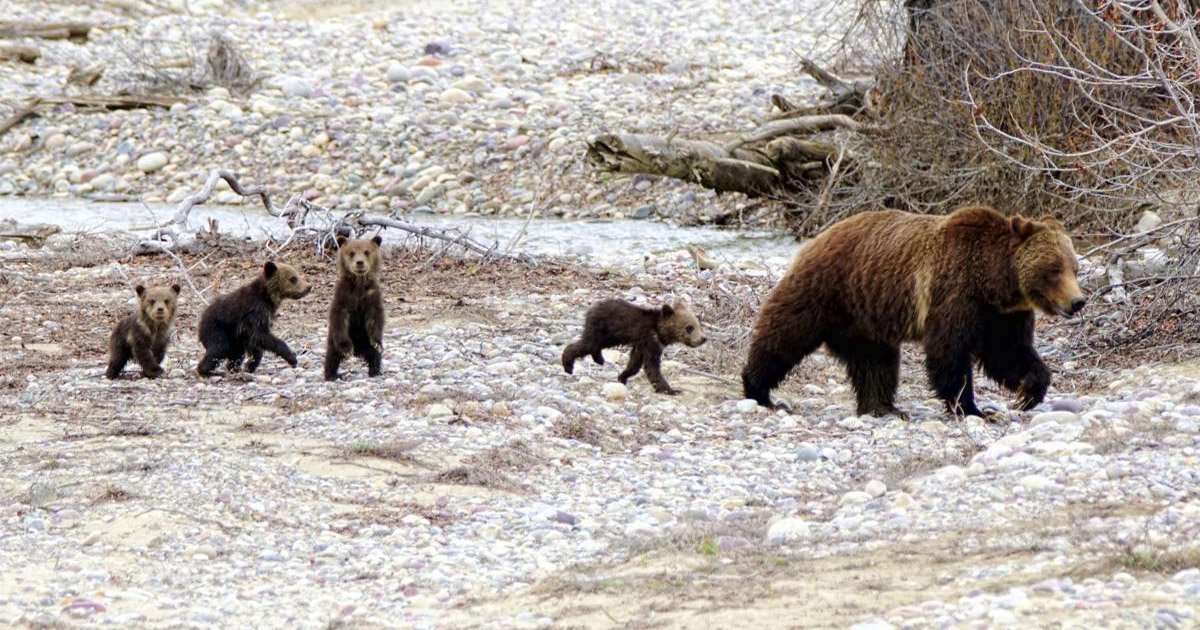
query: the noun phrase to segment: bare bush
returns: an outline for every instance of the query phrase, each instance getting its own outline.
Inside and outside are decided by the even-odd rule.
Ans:
[[[223,33],[213,30],[204,37],[189,36],[179,37],[140,37],[121,48],[129,64],[126,80],[159,92],[201,91],[213,86],[222,86],[232,91],[245,92],[254,89],[261,80],[237,45]]]

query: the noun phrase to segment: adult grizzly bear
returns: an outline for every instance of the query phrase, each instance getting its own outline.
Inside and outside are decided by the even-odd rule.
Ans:
[[[255,279],[232,292],[219,296],[202,313],[199,324],[199,338],[205,349],[205,354],[197,367],[198,374],[205,377],[213,375],[221,361],[225,361],[230,372],[240,371],[246,355],[245,370],[252,373],[258,368],[265,350],[282,357],[292,368],[298,365],[296,356],[286,343],[271,332],[271,324],[281,303],[286,299],[299,299],[311,292],[311,286],[293,266],[269,260]]]
[[[771,407],[770,393],[801,360],[823,344],[846,366],[860,414],[903,414],[894,406],[902,341],[924,341],[927,375],[936,393],[954,414],[980,416],[972,386],[972,362],[978,362],[989,377],[1020,395],[1020,409],[1028,409],[1044,400],[1051,374],[1033,347],[1034,310],[1070,317],[1087,303],[1076,280],[1077,260],[1069,237],[1060,223],[1050,218],[1034,221],[1017,216],[1007,218],[989,207],[964,207],[943,218],[895,211],[865,212],[839,222],[802,247],[785,277],[768,297],[757,320],[743,379],[745,396]]]
[[[383,299],[378,277],[381,261],[380,253],[381,237],[376,235],[373,239],[349,240],[339,236],[338,275],[330,310],[324,373],[325,381],[337,380],[340,363],[351,354],[363,358],[367,362],[369,376],[374,377],[382,373],[382,342],[385,319]]]

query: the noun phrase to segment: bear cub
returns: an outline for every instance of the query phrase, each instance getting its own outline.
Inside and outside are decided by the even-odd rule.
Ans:
[[[106,372],[107,379],[116,379],[131,358],[138,363],[145,378],[155,378],[163,374],[162,364],[169,341],[181,287],[177,284],[169,287],[153,287],[148,289],[141,285],[136,286],[135,291],[139,299],[138,312],[121,319],[112,331],[109,344],[109,362]]]
[[[566,346],[562,355],[562,365],[568,374],[573,373],[575,361],[589,354],[598,365],[605,364],[601,351],[610,347],[626,345],[631,347],[630,361],[626,367],[617,378],[623,384],[644,367],[648,378],[657,392],[672,395],[679,393],[666,381],[661,372],[661,360],[664,347],[677,342],[693,347],[703,344],[706,338],[695,315],[682,303],[654,308],[641,307],[620,299],[608,299],[595,304],[586,312],[584,329],[580,339]]]
[[[379,376],[382,371],[382,340],[385,316],[381,289],[377,280],[381,260],[379,247],[382,241],[380,235],[368,240],[347,240],[343,237],[338,237],[339,251],[337,260],[338,277],[330,310],[324,374],[326,381],[336,380],[341,362],[351,354],[366,360],[370,377]]]
[[[311,287],[295,268],[290,265],[268,261],[258,277],[234,291],[218,297],[204,310],[199,323],[199,338],[205,349],[205,355],[196,368],[200,376],[211,376],[221,361],[226,361],[230,372],[240,371],[244,356],[249,355],[244,367],[247,372],[254,372],[260,363],[265,350],[282,357],[292,368],[297,366],[296,356],[286,343],[271,333],[271,322],[284,299],[299,299],[311,292]]]

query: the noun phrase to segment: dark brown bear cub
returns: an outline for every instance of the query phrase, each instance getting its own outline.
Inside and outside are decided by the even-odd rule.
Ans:
[[[940,218],[893,211],[864,212],[835,224],[802,247],[786,275],[769,296],[758,317],[743,378],[745,396],[770,407],[770,393],[796,364],[823,344],[846,366],[860,414],[901,414],[895,406],[902,341],[923,341],[929,384],[955,415],[979,415],[972,386],[972,365],[977,362],[987,376],[1020,396],[1019,408],[1027,410],[1044,400],[1051,374],[1034,347],[1034,310],[1067,317],[1076,314],[1086,302],[1077,281],[1077,260],[1069,236],[1054,218],[1031,221],[1019,216],[1006,217],[989,207],[966,207]]]
[[[325,365],[325,381],[337,380],[340,363],[352,353],[366,361],[369,376],[379,376],[382,370],[382,340],[385,316],[381,290],[377,278],[380,265],[379,247],[382,241],[380,235],[368,240],[347,240],[339,238],[338,277],[330,310]]]
[[[155,378],[163,374],[161,366],[168,345],[180,290],[180,286],[146,288],[139,285],[134,289],[139,299],[138,313],[123,318],[114,328],[109,343],[109,362],[106,372],[107,379],[116,379],[131,358],[138,363],[145,378]]]
[[[626,345],[631,347],[630,361],[625,369],[617,378],[623,384],[644,366],[648,378],[657,392],[675,395],[679,391],[672,388],[661,373],[661,359],[664,347],[679,341],[692,348],[703,344],[706,339],[697,319],[684,304],[666,305],[658,309],[640,307],[622,300],[610,299],[595,303],[586,313],[583,333],[579,340],[568,345],[562,353],[562,364],[568,374],[573,373],[574,363],[580,358],[590,355],[597,364],[604,365],[604,360],[601,351],[610,347]]]
[[[244,357],[250,355],[244,366],[247,372],[254,372],[260,363],[265,350],[282,357],[292,368],[297,365],[296,356],[286,343],[271,333],[271,323],[283,299],[300,299],[311,291],[311,287],[294,267],[269,261],[264,265],[262,274],[249,283],[230,293],[218,297],[203,312],[199,325],[199,338],[205,349],[205,355],[196,368],[200,376],[210,376],[222,360],[231,372],[241,371]]]

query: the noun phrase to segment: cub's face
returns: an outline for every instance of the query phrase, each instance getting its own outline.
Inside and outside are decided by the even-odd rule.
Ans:
[[[1016,262],[1018,279],[1022,293],[1034,307],[1047,314],[1072,317],[1084,307],[1087,301],[1077,281],[1078,265],[1076,255],[1069,236],[1060,224],[1052,218],[1033,222],[1017,216],[1011,219],[1012,230],[1021,241],[1017,249]]]
[[[663,317],[663,328],[668,334],[671,341],[679,342],[691,347],[696,347],[701,345],[706,341],[706,337],[697,318],[686,305],[678,303],[674,305],[664,305],[662,309]]]
[[[282,298],[300,299],[311,292],[311,286],[295,268],[287,264],[270,261],[264,265],[264,276],[272,293]]]
[[[372,239],[350,240],[340,241],[338,264],[340,271],[345,274],[361,277],[373,275],[379,270],[381,257],[379,249],[382,239],[379,235]]]
[[[139,298],[139,306],[146,319],[161,324],[168,324],[173,321],[175,314],[178,298],[181,290],[180,285],[176,284],[169,287],[152,287],[148,289],[141,285],[136,286],[135,291]]]

